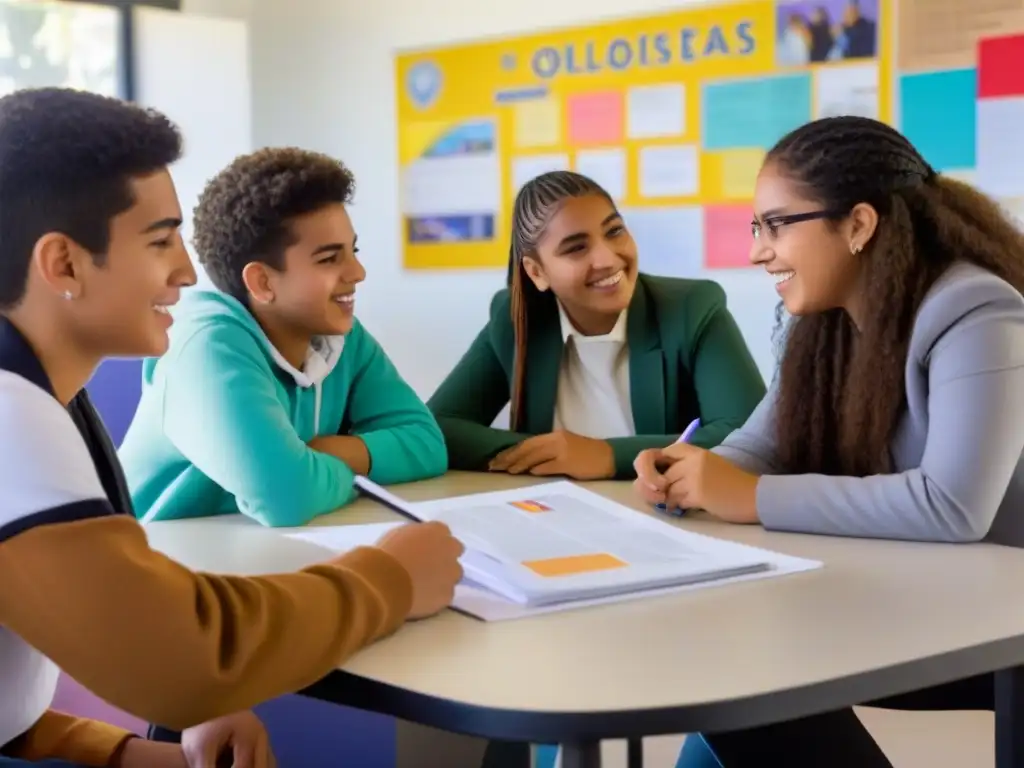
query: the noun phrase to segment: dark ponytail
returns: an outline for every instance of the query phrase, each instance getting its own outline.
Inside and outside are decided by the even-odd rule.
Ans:
[[[510,403],[510,425],[513,430],[521,429],[522,409],[526,375],[527,335],[529,308],[544,298],[526,272],[523,261],[526,256],[535,256],[537,244],[551,220],[566,200],[591,195],[599,195],[612,202],[610,195],[598,184],[585,176],[569,171],[553,171],[541,175],[529,181],[519,190],[513,205],[512,227],[507,280],[509,285],[511,302],[511,318],[514,331],[515,351]]]

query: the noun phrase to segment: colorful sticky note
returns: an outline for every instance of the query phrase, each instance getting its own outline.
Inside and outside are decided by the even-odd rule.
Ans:
[[[521,564],[541,577],[549,577],[572,576],[592,572],[610,570],[628,566],[626,562],[610,554],[602,553],[568,556],[524,562]]]
[[[940,171],[949,169],[974,167],[976,160],[976,127],[977,71],[972,68],[905,75],[899,80],[901,131],[918,149],[933,167]]]
[[[704,206],[705,268],[712,269],[747,267],[751,266],[749,259],[752,245],[751,225],[752,211],[749,205]]]
[[[753,196],[756,180],[765,157],[765,151],[761,149],[735,149],[724,151],[719,154],[720,161],[721,187],[722,197],[728,199],[749,201]]]
[[[555,100],[549,98],[520,102],[514,106],[514,145],[519,148],[526,148],[552,146],[560,143],[561,125],[561,104]]]
[[[624,97],[622,91],[608,91],[572,95],[568,97],[567,105],[569,143],[577,145],[614,144],[622,142],[624,135]]]
[[[1024,96],[1024,34],[1012,35],[978,40],[978,98],[994,98],[1010,96]]]
[[[737,148],[756,148],[769,149],[788,132],[812,119],[812,80],[810,72],[779,76],[705,84],[702,91],[702,142],[705,150],[717,150]]]
[[[551,511],[551,508],[539,502],[531,500],[521,500],[519,501],[513,501],[509,502],[510,505],[524,511],[532,513],[538,513]]]

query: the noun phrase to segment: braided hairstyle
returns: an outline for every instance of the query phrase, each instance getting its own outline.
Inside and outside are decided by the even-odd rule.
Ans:
[[[994,273],[1024,293],[1024,234],[994,201],[968,185],[937,174],[907,139],[888,125],[868,118],[845,116],[816,120],[789,133],[769,152],[766,161],[827,210],[849,211],[860,202],[872,205],[879,215],[877,229],[861,255],[865,274],[862,327],[856,328],[845,310],[835,309],[794,319],[787,329],[778,377],[776,428],[781,461],[785,472],[859,476],[892,472],[890,444],[905,403],[904,369],[915,315],[928,290],[955,260],[966,260]]]
[[[611,196],[598,183],[583,175],[569,171],[552,171],[533,178],[520,189],[514,201],[508,272],[511,301],[511,313],[515,342],[515,351],[510,409],[510,425],[513,430],[520,429],[526,372],[527,334],[529,308],[538,306],[540,302],[554,300],[540,292],[527,274],[523,262],[525,257],[536,257],[536,247],[550,222],[567,200],[594,195],[601,196],[614,206]]]

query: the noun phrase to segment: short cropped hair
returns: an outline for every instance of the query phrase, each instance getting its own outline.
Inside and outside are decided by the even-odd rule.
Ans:
[[[20,303],[25,293],[33,250],[38,239],[50,232],[62,232],[94,255],[96,262],[102,265],[109,247],[111,220],[134,204],[130,180],[164,169],[181,157],[182,141],[179,131],[165,115],[109,97],[63,88],[24,89],[0,98],[0,309],[9,309]]]
[[[200,262],[211,280],[218,289],[246,303],[249,296],[241,274],[247,263],[258,261],[279,270],[283,269],[284,251],[295,242],[289,220],[335,203],[346,204],[352,201],[355,185],[353,174],[342,163],[326,155],[294,148],[267,148],[239,157],[210,181],[202,193],[195,210],[193,243]]]

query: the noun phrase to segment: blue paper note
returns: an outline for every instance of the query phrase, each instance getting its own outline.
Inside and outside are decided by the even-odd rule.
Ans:
[[[810,73],[798,73],[789,75],[706,84],[703,88],[703,118],[702,141],[704,150],[721,150],[739,148],[760,148],[768,150],[788,132],[811,120],[812,114],[812,79]]]
[[[704,246],[703,215],[700,207],[654,207],[648,208],[623,210],[622,214],[627,227],[637,245],[640,268],[646,273],[663,276],[692,278],[699,275],[702,269]]]
[[[976,129],[977,70],[965,69],[905,75],[899,81],[899,97],[901,130],[936,170],[940,171],[973,168],[976,163]]]

